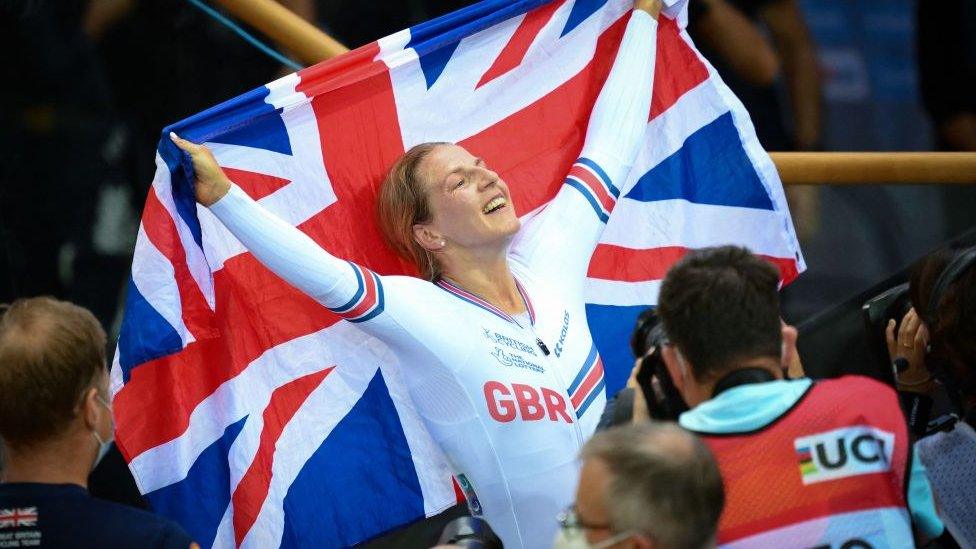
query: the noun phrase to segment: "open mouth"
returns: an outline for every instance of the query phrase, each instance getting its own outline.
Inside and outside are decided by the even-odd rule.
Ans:
[[[508,203],[507,199],[503,196],[497,196],[488,202],[482,209],[484,214],[490,214],[499,210],[505,207]]]

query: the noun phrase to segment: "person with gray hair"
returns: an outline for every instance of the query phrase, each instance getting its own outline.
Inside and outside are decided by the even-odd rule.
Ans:
[[[554,543],[555,549],[572,548],[604,549],[609,547],[651,549],[698,549],[715,546],[717,527],[725,501],[722,479],[714,457],[706,445],[694,435],[671,423],[640,423],[613,428],[596,434],[581,450],[582,467],[575,504],[558,517],[562,527]]]

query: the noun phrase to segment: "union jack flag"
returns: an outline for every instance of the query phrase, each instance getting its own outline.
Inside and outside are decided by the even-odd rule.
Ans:
[[[0,509],[0,528],[32,527],[36,526],[38,518],[37,507],[28,507],[22,508]]]
[[[390,366],[389,349],[271,274],[206,210],[193,201],[191,164],[165,136],[159,143],[156,174],[143,211],[112,377],[118,444],[140,488],[157,511],[180,522],[202,546],[347,546],[449,507],[461,498],[443,457],[418,417],[398,370]],[[519,215],[530,215],[549,201],[565,179],[587,182],[586,166],[569,169],[580,152],[590,110],[613,61],[632,0],[488,0],[387,37],[345,55],[278,80],[166,128],[194,142],[206,142],[229,177],[271,212],[300,228],[331,253],[384,274],[417,273],[384,245],[374,218],[374,197],[384,173],[405,149],[425,141],[454,141],[482,157],[509,183]],[[588,318],[603,364],[608,395],[624,386],[632,361],[625,343],[639,310],[655,303],[659,283],[669,266],[691,248],[731,243],[744,244],[777,264],[786,284],[804,268],[776,170],[756,140],[749,116],[684,33],[683,1],[676,0],[660,19],[654,93],[646,141],[630,177],[637,184],[626,196],[596,195],[597,206],[617,200],[588,272]]]

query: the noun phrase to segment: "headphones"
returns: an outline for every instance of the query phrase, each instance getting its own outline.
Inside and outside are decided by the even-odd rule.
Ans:
[[[976,246],[964,250],[953,259],[949,263],[942,271],[934,284],[929,299],[927,310],[928,318],[933,319],[937,318],[938,307],[950,285],[962,276],[976,261]]]

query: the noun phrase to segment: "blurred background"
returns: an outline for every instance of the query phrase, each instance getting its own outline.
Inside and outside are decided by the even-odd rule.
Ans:
[[[91,308],[111,332],[115,328],[142,204],[153,176],[155,147],[162,127],[290,72],[190,3],[182,0],[0,0],[0,41],[3,53],[0,122],[0,303],[21,296],[51,294]],[[691,0],[689,33],[749,109],[763,145],[769,150],[886,151],[976,150],[976,0]],[[784,291],[785,317],[795,324],[854,297],[976,223],[976,186],[794,186],[787,191],[809,270]],[[351,48],[471,3],[457,0],[281,0]]]

